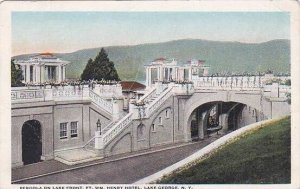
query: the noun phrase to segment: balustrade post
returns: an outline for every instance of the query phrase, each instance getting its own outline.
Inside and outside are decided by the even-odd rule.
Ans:
[[[82,99],[84,100],[88,100],[89,98],[89,90],[90,90],[88,85],[83,85],[82,95]]]
[[[95,131],[95,148],[96,152],[98,155],[103,156],[104,154],[104,149],[103,151],[104,147],[104,143],[102,135],[100,135],[100,131]]]
[[[112,117],[113,115],[113,121],[117,121],[120,117],[120,113],[123,108],[123,106],[122,99],[114,98],[112,100],[112,112],[113,110],[112,115],[113,113]]]
[[[116,84],[115,93],[114,95],[118,97],[122,97],[123,96],[122,93],[122,88],[121,84],[117,83],[119,84]]]

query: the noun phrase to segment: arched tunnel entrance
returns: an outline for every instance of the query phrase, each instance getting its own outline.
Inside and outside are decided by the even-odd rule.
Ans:
[[[228,102],[216,101],[212,102],[206,103],[196,108],[192,113],[189,120],[190,120],[191,140],[197,140],[202,139],[206,136],[208,136],[213,133],[219,132],[223,133],[230,132],[244,126],[261,120],[262,114],[255,109],[251,107],[241,103],[233,102]]]
[[[41,125],[39,121],[35,120],[29,120],[23,124],[22,131],[22,160],[24,164],[25,165],[35,163],[41,161],[42,149],[42,142]]]

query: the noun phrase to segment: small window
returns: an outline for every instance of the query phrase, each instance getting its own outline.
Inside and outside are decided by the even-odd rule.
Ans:
[[[71,138],[77,137],[78,135],[78,122],[71,122]]]
[[[159,117],[158,123],[160,124],[158,125],[162,125],[162,117]]]
[[[167,109],[165,113],[166,113],[166,117],[167,119],[170,118],[170,114],[169,116],[170,112],[168,109]]]
[[[66,139],[67,137],[67,123],[60,123],[60,139]]]
[[[152,132],[156,131],[155,130],[155,124],[152,124],[151,127]]]

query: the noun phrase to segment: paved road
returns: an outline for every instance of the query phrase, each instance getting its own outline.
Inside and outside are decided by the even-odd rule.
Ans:
[[[85,184],[125,184],[132,183],[138,180],[155,173],[160,170],[177,162],[192,154],[196,151],[202,148],[218,138],[216,137],[211,137],[199,142],[192,143],[188,145],[176,148],[152,153],[120,160],[112,162],[90,166],[69,171],[50,175],[32,179],[19,182],[16,184]]]

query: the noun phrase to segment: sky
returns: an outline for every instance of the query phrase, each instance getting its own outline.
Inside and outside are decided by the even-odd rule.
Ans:
[[[71,52],[85,48],[132,45],[147,43],[154,43],[180,39],[200,39],[218,41],[236,41],[250,43],[258,43],[276,39],[290,39],[290,31],[289,14],[286,12],[12,12],[12,55],[46,52],[61,53]]]

